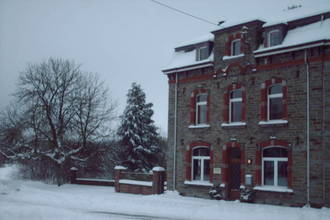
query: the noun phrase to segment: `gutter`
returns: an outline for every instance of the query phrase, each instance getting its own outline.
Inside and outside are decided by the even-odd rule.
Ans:
[[[206,67],[213,66],[213,61],[209,61],[205,62],[196,64],[190,65],[174,68],[163,70],[162,71],[165,75],[173,73],[181,72],[189,70],[197,69]]]
[[[308,51],[306,48],[304,58],[305,58],[306,70],[306,114],[307,121],[306,124],[306,130],[307,128],[306,135],[306,140],[307,146],[306,144],[307,158],[307,168],[306,172],[307,180],[307,206],[310,206],[310,97],[309,90],[310,92],[309,71],[309,62],[307,57],[307,53]]]
[[[329,40],[318,40],[320,41],[309,42],[311,43],[306,43],[298,45],[295,45],[283,47],[271,48],[260,51],[257,50],[252,53],[256,54],[254,55],[256,58],[261,57],[272,55],[274,55],[282,53],[289,52],[306,49],[313,47],[321,46],[326,45],[330,45],[330,44]]]

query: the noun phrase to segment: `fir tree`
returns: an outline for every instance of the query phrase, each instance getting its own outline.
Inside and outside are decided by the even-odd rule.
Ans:
[[[132,170],[148,171],[157,163],[156,158],[159,151],[158,140],[159,135],[158,135],[156,126],[151,118],[153,114],[152,103],[146,103],[144,92],[139,85],[133,82],[132,87],[128,92],[127,97],[127,105],[121,118],[121,124],[118,130],[118,135],[119,135],[125,158],[123,164]]]

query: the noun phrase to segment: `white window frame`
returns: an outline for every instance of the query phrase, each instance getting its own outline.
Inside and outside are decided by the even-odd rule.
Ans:
[[[275,46],[280,44],[272,45],[271,44],[271,40],[270,42],[271,37],[271,33],[272,34],[276,32],[279,32],[280,34],[280,30],[276,29],[276,30],[269,31],[268,36],[268,47],[270,47]]]
[[[208,180],[204,180],[204,161],[208,159],[210,164],[210,155],[208,156],[194,156],[193,154],[195,149],[202,148],[210,149],[209,147],[201,146],[197,146],[192,149],[192,153],[191,168],[192,166],[191,173],[191,177],[192,181],[202,181],[209,182]],[[201,173],[201,179],[199,180],[195,180],[194,177],[194,159],[199,160],[200,160],[201,166],[200,165]],[[209,170],[209,175],[211,175],[211,173]]]
[[[231,44],[231,56],[236,56],[242,54],[242,52],[240,48],[240,52],[238,54],[234,54],[234,44],[235,42],[239,42],[240,45],[239,46],[241,47],[241,40],[240,39],[236,39],[232,41]]]
[[[279,186],[278,183],[278,162],[288,162],[288,157],[265,157],[264,158],[263,153],[265,149],[274,148],[282,148],[286,150],[288,150],[284,147],[280,146],[271,146],[263,149],[262,154],[262,186],[267,186],[282,187],[286,187],[284,186]],[[274,185],[265,185],[264,172],[264,161],[270,161],[274,162]]]
[[[207,57],[202,59],[201,54],[201,50],[206,49],[207,51],[208,47],[206,46],[200,46],[202,47],[197,47],[196,50],[196,61],[199,61],[207,59]]]
[[[283,117],[276,119],[270,119],[270,100],[274,98],[282,98],[282,107],[284,107],[283,104],[283,87],[281,84],[282,90],[282,92],[281,93],[273,94],[269,94],[270,92],[270,88],[278,84],[274,84],[270,86],[267,89],[267,121],[270,121],[282,119]]]
[[[232,116],[231,112],[232,108],[232,103],[237,102],[241,102],[242,104],[241,106],[244,107],[242,106],[243,104],[242,91],[241,89],[236,89],[231,91],[229,95],[229,123],[235,123],[232,120]],[[241,90],[241,97],[239,98],[232,98],[230,97],[232,92],[236,91],[236,90]],[[241,109],[241,117],[242,115],[242,107]]]
[[[197,94],[196,98],[195,96],[196,100],[195,113],[195,117],[196,125],[200,125],[207,124],[207,120],[206,121],[205,123],[199,123],[199,108],[197,107],[205,105],[206,107],[206,113],[205,111],[206,116],[205,114],[206,120],[207,118],[207,100],[205,101],[198,101],[197,103],[197,100],[198,96],[203,95],[205,94],[207,97],[208,100],[208,94],[206,93],[199,93],[201,94]]]

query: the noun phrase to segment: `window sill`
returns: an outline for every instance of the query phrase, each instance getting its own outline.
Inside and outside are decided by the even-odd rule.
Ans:
[[[258,125],[259,124],[260,126],[267,125],[265,126],[270,125],[284,125],[288,124],[288,121],[287,120],[279,119],[280,120],[275,120],[263,121],[259,121]]]
[[[211,126],[208,124],[199,124],[197,125],[191,125],[187,128],[207,128]]]
[[[212,186],[214,185],[210,182],[208,181],[186,181],[188,180],[184,181],[184,184],[186,185],[190,185],[205,186]]]
[[[223,123],[222,122],[221,127],[239,127],[246,126],[247,123],[245,122],[234,122],[230,123]]]
[[[224,56],[223,56],[222,60],[223,58],[223,61],[237,58],[243,57],[245,54],[240,54],[238,55]]]
[[[270,186],[255,186],[253,189],[257,191],[263,191],[276,192],[289,193],[293,193],[293,190],[286,187],[282,187]]]

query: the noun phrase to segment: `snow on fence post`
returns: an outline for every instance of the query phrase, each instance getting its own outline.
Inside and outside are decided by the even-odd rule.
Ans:
[[[115,166],[115,190],[116,192],[120,192],[120,185],[119,181],[121,177],[121,174],[122,172],[127,170],[127,168],[122,166]]]
[[[70,179],[71,177],[71,184],[75,184],[76,183],[77,173],[78,169],[75,167],[71,167],[70,170],[71,174]]]
[[[152,190],[153,194],[160,194],[164,193],[164,189],[165,173],[165,169],[161,167],[155,167],[152,169],[153,173],[153,177]]]

